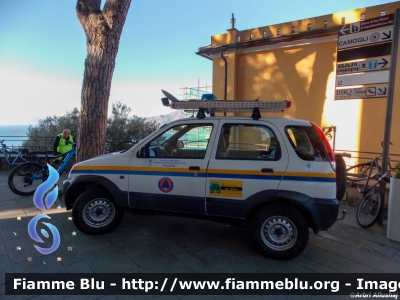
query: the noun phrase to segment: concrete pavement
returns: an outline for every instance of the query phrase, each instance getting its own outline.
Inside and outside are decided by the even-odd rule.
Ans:
[[[375,225],[368,229],[362,229],[357,225],[354,208],[343,200],[341,206],[348,211],[345,220],[336,223],[329,231],[315,234],[310,231],[310,239],[306,250],[297,258],[287,261],[278,261],[266,258],[253,249],[250,239],[249,228],[232,226],[205,221],[163,216],[126,214],[120,226],[109,234],[97,236],[89,236],[78,231],[70,219],[71,213],[66,211],[59,199],[47,213],[51,218],[51,223],[56,226],[61,235],[60,247],[52,254],[42,255],[33,246],[33,242],[28,233],[27,226],[30,220],[42,212],[34,206],[32,196],[23,197],[13,194],[8,187],[7,180],[8,172],[0,172],[0,298],[9,299],[41,299],[46,296],[5,296],[5,273],[114,273],[176,273],[307,273],[381,273],[400,272],[400,244],[386,239],[386,225]],[[89,299],[128,299],[134,296],[107,295],[109,296],[90,296]],[[162,296],[177,299],[204,298],[204,296]],[[70,300],[71,296],[58,296],[57,298]],[[348,300],[348,296],[331,296]],[[62,175],[59,182],[66,180],[66,175]],[[298,297],[283,296],[279,299],[294,298]],[[267,295],[258,299],[269,299]],[[322,299],[327,296],[316,296]],[[280,297],[270,296],[275,299]],[[310,297],[299,297],[305,299]]]

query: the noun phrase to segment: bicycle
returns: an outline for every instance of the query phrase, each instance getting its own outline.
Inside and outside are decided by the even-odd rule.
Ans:
[[[371,165],[371,161],[369,161],[369,162],[357,164],[349,167],[346,169],[347,179],[348,180],[352,182],[359,182],[364,181],[368,178],[366,177],[373,178],[377,178],[377,173],[369,174],[369,172]],[[395,171],[395,167],[392,167],[392,166],[389,159],[387,169],[391,171]],[[381,144],[382,148],[383,146],[383,141]],[[394,145],[391,143],[390,141],[390,145]]]
[[[30,153],[28,149],[22,149],[18,151],[9,147],[4,143],[4,139],[0,141],[1,146],[0,148],[0,152],[4,153],[5,158],[9,166],[13,167],[22,163],[27,162],[27,159],[36,157],[36,155],[32,153]],[[13,158],[14,154],[16,156]]]
[[[384,206],[382,193],[379,188],[382,183],[390,182],[391,173],[389,168],[385,174],[381,174],[381,168],[379,165],[378,161],[381,155],[379,155],[368,163],[364,163],[369,165],[367,176],[362,190],[357,186],[358,190],[363,196],[357,208],[357,222],[361,227],[366,228],[370,227],[375,224],[382,212]],[[374,178],[378,180],[370,186],[369,181]],[[373,170],[377,170],[375,174],[372,174]]]
[[[51,165],[50,158],[46,155],[47,165],[42,165],[36,162],[26,162],[18,165],[13,169],[9,175],[8,180],[8,185],[12,192],[19,195],[25,196],[32,195],[40,184],[47,180],[49,174],[48,165]],[[75,147],[69,151],[59,155],[53,157],[53,159],[57,158],[62,157],[64,158],[61,164],[57,169],[57,171],[60,175],[63,174],[68,164],[76,152]]]

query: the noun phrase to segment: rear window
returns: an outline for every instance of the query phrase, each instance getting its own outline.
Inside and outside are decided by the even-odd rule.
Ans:
[[[312,126],[285,126],[285,132],[294,150],[298,156],[300,158],[307,161],[328,161],[325,151],[318,135]]]
[[[281,155],[280,145],[279,144],[277,138],[272,130],[265,126],[249,124],[224,124],[221,130],[216,155],[216,159],[229,159],[252,160],[269,160],[276,161],[280,159]]]

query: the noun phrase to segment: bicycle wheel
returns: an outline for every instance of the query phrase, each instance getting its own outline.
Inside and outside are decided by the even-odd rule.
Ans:
[[[347,175],[347,180],[354,182],[363,181],[367,179],[369,171],[371,166],[370,163],[365,163],[361,164],[358,164],[350,167],[346,169]],[[374,178],[376,175],[376,170],[372,170],[372,172],[370,178]]]
[[[33,195],[38,186],[46,180],[48,176],[48,171],[47,166],[43,166],[38,163],[32,162],[27,162],[19,165],[14,168],[11,172],[8,178],[8,183],[10,190],[16,194],[24,196]]]
[[[364,228],[367,228],[373,225],[377,220],[382,210],[383,206],[382,200],[382,196],[380,191],[376,189],[373,189],[364,195],[358,206],[357,211],[357,221],[359,225]]]

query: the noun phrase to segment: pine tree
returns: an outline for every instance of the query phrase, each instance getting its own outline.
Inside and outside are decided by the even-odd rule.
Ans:
[[[131,2],[131,0],[107,0],[104,5],[103,9],[101,9],[101,0],[78,0],[76,7],[77,17],[83,28],[86,36],[87,56],[85,62],[85,66],[82,90],[81,95],[81,107],[79,124],[78,128],[77,151],[77,161],[85,160],[105,153],[105,144],[108,106],[111,84],[121,34]]]

